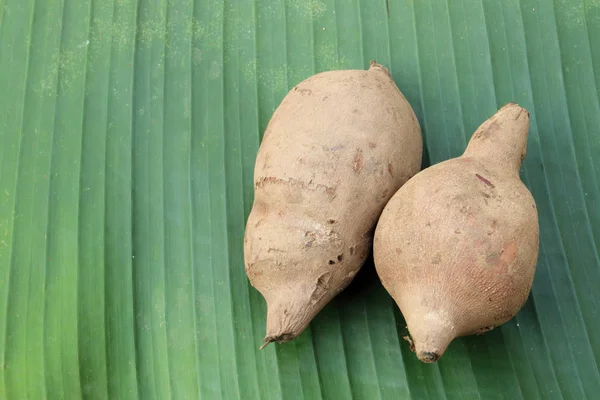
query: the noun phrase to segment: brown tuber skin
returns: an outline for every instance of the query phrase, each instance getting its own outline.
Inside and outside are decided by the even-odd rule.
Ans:
[[[252,285],[264,296],[268,307],[265,343],[289,341],[301,333],[320,310],[350,283],[370,252],[376,222],[385,205],[395,191],[420,169],[422,149],[421,131],[414,113],[384,67],[372,62],[369,70],[345,70],[320,73],[300,83],[288,93],[274,114],[267,128],[257,156],[255,167],[255,200],[246,225],[244,248],[246,272]]]
[[[374,239],[374,259],[377,272],[384,286],[397,303],[406,320],[417,357],[424,362],[435,362],[442,356],[450,342],[456,337],[485,332],[512,319],[525,303],[533,282],[539,247],[538,215],[534,199],[519,177],[519,169],[525,156],[529,121],[528,111],[510,102],[477,129],[462,156],[437,164],[418,173],[393,196],[380,217]]]

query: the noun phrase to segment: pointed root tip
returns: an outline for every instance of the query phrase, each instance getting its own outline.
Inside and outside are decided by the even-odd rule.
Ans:
[[[431,363],[436,362],[439,358],[439,357],[436,353],[432,352],[419,352],[418,355],[418,359],[423,362],[426,363]]]
[[[269,344],[274,342],[279,343],[284,343],[289,341],[295,338],[298,335],[296,335],[292,333],[282,333],[284,334],[266,336],[263,340],[263,344],[260,348],[261,351],[264,348]]]
[[[263,340],[263,344],[260,346],[259,350],[262,350],[268,345],[274,341],[272,337],[265,337]]]
[[[369,70],[379,69],[386,73],[387,75],[391,77],[391,76],[388,69],[382,65],[378,63],[374,60],[371,60]]]

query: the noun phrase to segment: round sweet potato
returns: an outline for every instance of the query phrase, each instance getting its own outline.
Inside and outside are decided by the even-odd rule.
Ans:
[[[374,242],[374,258],[377,272],[384,286],[397,303],[406,320],[412,343],[419,359],[425,362],[433,362],[440,358],[454,337],[485,332],[513,318],[526,301],[532,285],[538,253],[538,217],[534,199],[519,177],[519,169],[526,152],[529,115],[525,109],[511,103],[505,106],[478,128],[462,156],[437,164],[418,173],[397,192],[386,206],[377,225]]]

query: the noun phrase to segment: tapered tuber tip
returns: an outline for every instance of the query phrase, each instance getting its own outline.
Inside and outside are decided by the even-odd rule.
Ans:
[[[436,362],[439,358],[439,357],[436,353],[432,352],[420,352],[418,355],[419,360],[425,363],[431,363]]]
[[[437,361],[442,357],[450,343],[457,335],[455,324],[448,313],[444,311],[426,311],[422,309],[418,309],[410,311],[406,311],[407,322],[410,333],[410,340],[411,348],[419,360],[425,363],[432,363]]]
[[[261,350],[265,348],[268,345],[274,341],[272,337],[266,337],[263,339],[263,343],[260,347],[259,350]]]
[[[263,340],[263,344],[260,348],[260,351],[261,350],[269,344],[274,342],[279,343],[284,343],[289,341],[295,338],[297,335],[290,333],[284,333],[279,335],[271,336],[266,336]]]
[[[392,77],[391,76],[388,69],[382,65],[378,63],[374,60],[371,60],[370,63],[369,71],[374,70],[380,70],[390,77]]]
[[[522,116],[526,116],[528,120],[530,116],[530,115],[527,109],[514,102],[509,102],[500,108],[498,112],[504,111],[508,111],[510,109],[514,109],[518,114],[516,118],[515,119],[520,117]]]
[[[517,173],[526,154],[528,133],[530,120],[529,112],[524,108],[513,102],[506,104],[493,115],[480,125],[470,140],[466,149],[464,155],[490,159],[507,166]]]

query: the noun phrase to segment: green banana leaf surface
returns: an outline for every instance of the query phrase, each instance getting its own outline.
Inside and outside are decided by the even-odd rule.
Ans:
[[[600,0],[0,0],[0,399],[456,399],[592,399],[600,393],[600,37]],[[540,255],[531,296],[515,319],[488,333],[455,340],[437,364],[420,363],[402,338],[406,333],[403,317],[375,274],[369,260],[352,284],[324,309],[295,341],[258,350],[265,332],[266,305],[261,295],[248,284],[243,261],[243,233],[253,199],[253,168],[258,147],[271,114],[291,87],[317,72],[336,69],[366,69],[371,59],[385,65],[417,114],[424,136],[424,167],[460,155],[474,130],[506,102],[517,102],[531,113],[528,151],[521,174],[537,203],[540,221]]]

